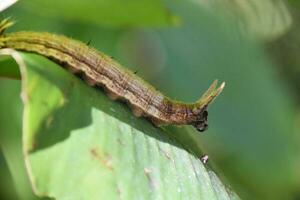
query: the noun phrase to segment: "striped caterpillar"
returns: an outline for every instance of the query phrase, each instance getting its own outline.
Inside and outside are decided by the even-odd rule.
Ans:
[[[204,131],[207,127],[207,115],[208,117],[207,107],[219,94],[225,86],[224,82],[217,88],[217,80],[215,80],[209,88],[197,102],[188,104],[172,100],[165,96],[132,72],[124,68],[110,57],[96,50],[81,42],[67,38],[67,37],[48,33],[30,32],[20,32],[4,34],[5,29],[13,25],[13,22],[6,19],[0,22],[0,48],[11,48],[17,50],[28,52],[32,52],[46,57],[52,60],[62,66],[75,75],[80,75],[89,86],[99,86],[103,88],[111,99],[119,99],[127,102],[132,109],[135,116],[143,116],[149,119],[156,126],[172,124],[179,125],[193,125],[199,131]]]

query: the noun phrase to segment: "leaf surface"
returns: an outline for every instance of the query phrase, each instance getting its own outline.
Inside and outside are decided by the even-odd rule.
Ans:
[[[198,198],[209,199],[233,199],[237,197],[224,186],[213,172],[202,164],[201,160],[194,154],[187,151],[171,135],[168,129],[162,129],[156,128],[146,120],[134,117],[128,107],[119,102],[111,101],[102,91],[90,87],[59,66],[41,56],[25,53],[20,53],[26,65],[22,72],[22,90],[24,107],[23,130],[23,142],[26,164],[35,192],[41,196],[62,199],[68,198],[75,199],[120,199],[194,199]]]

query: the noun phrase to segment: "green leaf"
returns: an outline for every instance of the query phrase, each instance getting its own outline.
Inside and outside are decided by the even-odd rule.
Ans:
[[[17,194],[12,180],[11,173],[7,165],[7,163],[4,157],[2,150],[0,152],[0,176],[1,180],[0,185],[0,195],[2,199],[17,199]]]
[[[291,26],[292,22],[291,15],[286,5],[285,1],[281,0],[245,0],[241,1],[223,0],[217,0],[213,1],[209,0],[192,0],[202,6],[208,8],[211,12],[215,12],[222,11],[219,13],[229,16],[236,21],[240,29],[246,33],[253,35],[258,38],[269,41],[275,39],[279,37],[288,31]]]
[[[23,145],[27,167],[35,192],[40,196],[45,196],[60,199],[157,199],[237,199],[238,197],[228,190],[211,170],[204,166],[198,157],[184,149],[182,145],[170,136],[169,130],[156,128],[146,120],[134,117],[128,107],[118,102],[111,101],[102,91],[91,88],[62,68],[43,57],[31,54],[21,53],[26,65],[22,67],[22,94],[24,106],[23,129]]]
[[[15,79],[20,79],[20,74],[19,69],[14,60],[11,59],[10,56],[1,56],[0,59],[0,65],[1,63],[0,72],[0,77],[12,78]]]
[[[19,5],[31,11],[43,16],[49,16],[58,17],[59,19],[63,19],[75,21],[79,21],[87,23],[91,23],[104,26],[111,26],[115,27],[122,26],[164,26],[177,23],[178,19],[168,11],[162,0],[126,0],[128,1],[120,0],[100,0],[96,1],[92,0],[86,0],[84,1],[80,0],[64,1],[56,0],[46,1],[32,0],[28,1],[25,0]]]
[[[289,0],[288,2],[292,5],[297,7],[300,8],[300,2],[297,0]]]
[[[1,95],[0,102],[0,143],[1,151],[9,169],[9,175],[11,175],[17,194],[13,194],[14,198],[10,196],[1,196],[1,198],[7,199],[15,199],[18,195],[19,199],[36,199],[32,191],[29,179],[26,173],[22,149],[22,114],[23,108],[22,103],[20,97],[20,81],[14,80],[4,79],[0,79],[0,91]],[[1,179],[1,183],[9,187],[9,180]],[[14,188],[7,188],[6,191],[1,192],[6,192],[14,190]],[[9,65],[14,68],[16,65],[14,62],[14,65]],[[0,68],[2,67],[2,63],[0,60]]]

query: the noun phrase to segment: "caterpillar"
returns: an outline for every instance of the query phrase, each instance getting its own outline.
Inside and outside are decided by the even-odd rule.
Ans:
[[[34,53],[47,57],[65,68],[73,74],[83,77],[83,79],[88,85],[96,87],[102,87],[110,98],[114,100],[126,101],[131,108],[135,116],[139,117],[143,116],[150,120],[153,124],[157,126],[173,124],[176,125],[191,125],[201,132],[207,129],[208,125],[207,119],[208,115],[207,108],[210,103],[219,95],[225,86],[225,81],[217,88],[217,80],[215,80],[201,98],[194,103],[184,103],[173,100],[167,97],[134,73],[126,69],[110,57],[99,51],[90,47],[82,42],[67,38],[68,37],[42,32],[34,32],[26,31],[4,34],[5,30],[14,24],[11,20],[5,19],[0,22],[0,49],[5,48],[11,48],[16,50]]]

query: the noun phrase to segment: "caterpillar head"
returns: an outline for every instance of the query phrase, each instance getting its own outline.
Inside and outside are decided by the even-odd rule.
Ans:
[[[210,103],[221,93],[224,88],[225,84],[225,82],[224,82],[217,88],[216,89],[218,81],[216,79],[211,85],[209,88],[196,103],[192,111],[195,118],[192,124],[197,130],[201,132],[205,131],[208,127],[207,119],[208,115],[207,108]]]
[[[197,117],[197,120],[192,124],[199,132],[203,132],[203,131],[207,130],[208,126],[208,122],[207,117],[208,117],[208,113],[206,109],[205,109],[199,113]]]

